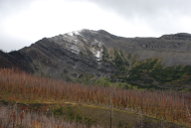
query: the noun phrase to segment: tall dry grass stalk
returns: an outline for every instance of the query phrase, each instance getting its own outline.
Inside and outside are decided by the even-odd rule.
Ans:
[[[45,115],[38,113],[33,113],[22,111],[17,110],[17,108],[13,107],[7,107],[1,106],[0,109],[0,128],[102,128],[99,126],[89,126],[77,123],[71,122],[66,122],[60,119],[54,118],[53,116],[49,117]]]
[[[11,69],[0,69],[0,97],[6,97],[11,100],[26,100],[26,99],[30,101],[35,100],[44,100],[48,101],[52,100],[60,102],[61,101],[67,101],[87,103],[96,104],[106,105],[108,106],[112,101],[113,107],[121,108],[143,113],[143,114],[152,116],[157,118],[175,122],[180,123],[186,124],[191,126],[190,116],[191,110],[191,94],[189,93],[178,92],[168,91],[152,91],[130,90],[116,89],[112,88],[92,86],[85,86],[78,84],[66,83],[62,81],[39,77],[27,74],[23,72],[18,71]],[[112,100],[110,97],[112,91]]]

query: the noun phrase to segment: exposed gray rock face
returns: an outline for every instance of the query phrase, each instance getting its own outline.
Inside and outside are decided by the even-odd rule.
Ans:
[[[45,38],[37,42],[29,47],[24,48],[20,50],[24,55],[29,56],[30,59],[32,59],[33,66],[32,68],[35,74],[40,75],[57,78],[61,78],[67,80],[71,80],[82,77],[85,75],[90,75],[99,77],[104,76],[108,76],[115,70],[112,65],[112,64],[106,62],[102,62],[103,42],[101,42],[95,39],[96,40],[91,40],[84,37],[83,32],[88,30],[83,30],[80,32],[74,32],[56,36],[52,38]]]
[[[191,40],[191,34],[185,33],[179,33],[177,34],[168,35],[164,35],[160,38],[162,39],[173,40]]]
[[[165,35],[159,38],[129,38],[119,37],[111,34],[103,30],[96,31],[84,29],[84,30],[68,33],[50,38],[44,38],[31,45],[30,47],[26,47],[18,51],[7,53],[0,52],[0,67],[17,67],[29,72],[40,75],[68,80],[72,79],[79,78],[85,75],[102,76],[108,76],[114,72],[115,72],[115,68],[111,63],[103,61],[103,52],[104,48],[109,49],[115,49],[123,51],[124,53],[131,54],[137,57],[137,59],[142,60],[149,58],[154,58],[161,59],[165,65],[191,65],[191,34],[182,33],[171,35]]]

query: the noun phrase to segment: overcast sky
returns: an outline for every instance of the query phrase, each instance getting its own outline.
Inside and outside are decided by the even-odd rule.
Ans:
[[[83,28],[96,30],[103,29],[109,32],[120,36],[129,37],[145,37],[149,36],[156,37],[160,36],[164,34],[183,32],[191,33],[191,0],[0,0],[0,49],[5,51],[16,50],[25,46],[29,46],[31,44],[44,37],[51,37],[59,34],[63,34],[67,32],[83,29]]]

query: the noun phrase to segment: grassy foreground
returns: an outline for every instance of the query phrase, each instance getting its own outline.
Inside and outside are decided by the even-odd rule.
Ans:
[[[81,85],[77,84],[66,83],[62,81],[54,80],[46,78],[42,78],[30,75],[19,71],[7,69],[0,69],[0,99],[14,102],[31,104],[32,103],[46,103],[63,104],[67,102],[77,103],[88,104],[95,106],[102,106],[107,109],[109,105],[116,109],[120,109],[124,111],[130,111],[158,119],[164,120],[187,126],[191,126],[191,94],[187,93],[174,92],[152,91],[130,90],[126,90],[113,88],[86,86]],[[113,113],[112,117],[117,117],[120,115],[116,115]],[[123,121],[120,126],[123,127],[124,123]],[[105,119],[110,120],[110,116]],[[90,115],[86,115],[85,117],[90,117]],[[92,107],[88,107],[87,110]],[[104,109],[98,109],[100,111]],[[126,120],[125,122],[131,122]],[[95,113],[100,113],[92,111]],[[124,117],[119,117],[122,119]],[[62,108],[60,111],[62,112]],[[132,119],[135,120],[135,118]]]
[[[112,128],[184,128],[184,126],[177,125],[163,120],[159,120],[147,117],[143,115],[118,109],[113,109],[112,114],[112,118],[113,120],[111,125],[110,118],[110,108],[102,107],[103,106],[98,106],[83,104],[70,103],[68,102],[64,104],[60,105],[56,104],[31,104],[13,103],[2,101],[0,103],[0,126],[3,128],[107,128],[112,126]]]
[[[45,114],[42,112],[29,111],[21,109],[18,109],[17,106],[2,106],[1,104],[0,109],[0,128],[103,128],[99,126],[87,125],[83,124],[79,122],[66,121],[62,119],[56,118],[53,116],[52,116]]]

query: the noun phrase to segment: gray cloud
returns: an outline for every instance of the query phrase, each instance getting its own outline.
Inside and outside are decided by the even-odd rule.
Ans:
[[[33,0],[0,0],[0,20],[1,18],[0,23],[0,49],[6,51],[14,50],[17,49],[21,48],[27,43],[23,41],[25,40],[21,40],[11,36],[12,35],[9,35],[4,31],[3,26],[3,20],[10,16],[10,15],[14,15],[15,12],[18,12],[26,9],[30,4]]]
[[[114,12],[121,17],[123,17],[126,21],[135,22],[137,23],[135,24],[145,24],[154,32],[156,32],[149,36],[157,35],[155,34],[160,35],[168,33],[187,32],[191,33],[191,26],[189,22],[190,21],[191,23],[191,7],[190,9],[191,1],[189,0],[64,0],[69,2],[72,1],[87,1],[92,2],[99,6],[101,8],[109,12],[109,11]],[[23,11],[29,7],[31,3],[39,0],[0,0],[0,17],[1,19],[5,19],[11,15],[15,15],[15,12]],[[4,49],[8,50],[11,47],[10,49],[16,48],[16,49],[21,47],[22,43],[17,44],[15,41],[19,42],[23,42],[20,40],[18,40],[6,34],[3,29],[3,20],[0,20],[0,49]],[[7,44],[11,44],[10,42],[14,43],[14,45],[10,46]],[[139,35],[134,35],[137,36],[141,36]]]
[[[0,0],[0,12],[1,16],[6,16],[8,14],[16,12],[14,11],[19,11],[23,9],[27,8],[28,4],[29,6],[30,4],[33,0]]]
[[[140,22],[144,22],[148,24],[155,31],[161,34],[167,33],[171,33],[182,32],[182,31],[187,32],[191,32],[191,28],[186,28],[186,24],[184,27],[183,23],[187,21],[181,22],[183,21],[181,21],[183,17],[191,18],[191,7],[190,9],[191,1],[189,0],[89,0],[87,1],[92,1],[104,8],[107,8],[113,11],[114,11],[128,20],[134,20],[132,19],[140,20]]]
[[[107,7],[116,11],[123,15],[127,16],[140,15],[148,16],[160,14],[162,12],[168,11],[173,12],[178,12],[186,14],[190,14],[191,10],[190,6],[191,2],[190,0],[89,0],[87,1],[92,1],[102,6]]]
[[[19,49],[25,46],[27,42],[26,42],[23,40],[18,39],[14,38],[9,35],[5,34],[4,32],[0,32],[0,50],[2,50],[6,52],[10,52],[8,51],[13,50]]]

